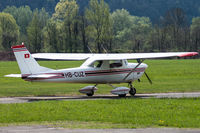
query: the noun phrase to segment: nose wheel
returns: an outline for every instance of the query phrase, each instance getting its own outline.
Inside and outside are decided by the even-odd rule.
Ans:
[[[132,97],[133,96],[136,94],[136,88],[133,87],[131,82],[130,84],[129,82],[130,89],[129,93]]]

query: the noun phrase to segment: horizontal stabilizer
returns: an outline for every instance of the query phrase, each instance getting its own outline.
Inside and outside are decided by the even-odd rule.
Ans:
[[[35,75],[31,75],[27,77],[28,79],[37,78],[41,79],[52,78],[61,76],[65,76],[61,74],[37,74]]]
[[[22,77],[21,74],[10,74],[8,75],[4,75],[4,77],[14,77],[21,78]]]

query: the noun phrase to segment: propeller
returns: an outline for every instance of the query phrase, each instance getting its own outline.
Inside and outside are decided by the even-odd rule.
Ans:
[[[146,72],[144,70],[144,73],[148,80],[151,85],[152,83],[152,82],[150,78]],[[142,61],[139,59],[137,59],[137,62],[140,63]],[[143,59],[142,62],[144,61]],[[139,81],[140,83],[140,80]]]
[[[123,80],[126,80],[129,75],[137,69],[138,66],[139,68],[140,64],[145,60],[139,61],[141,60],[137,60],[138,62],[138,64],[127,74]]]

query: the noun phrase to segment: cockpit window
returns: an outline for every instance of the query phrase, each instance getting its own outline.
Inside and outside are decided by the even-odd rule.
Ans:
[[[122,65],[122,60],[116,60],[118,61],[114,60],[116,61],[109,61],[110,68],[121,67]]]

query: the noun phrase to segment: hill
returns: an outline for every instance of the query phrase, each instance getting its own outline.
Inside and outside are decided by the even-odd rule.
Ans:
[[[111,11],[112,11],[123,8],[128,10],[131,14],[131,15],[140,16],[145,16],[150,17],[152,22],[156,22],[163,16],[164,16],[166,11],[172,8],[178,7],[183,9],[187,15],[188,16],[188,20],[191,21],[192,17],[200,16],[200,1],[196,0],[104,0],[109,4]],[[0,11],[1,11],[7,6],[11,6],[13,5],[17,7],[24,5],[29,5],[31,9],[40,8],[44,7],[51,15],[54,11],[54,9],[56,5],[59,0],[0,0]],[[77,4],[78,3],[80,7],[80,11],[82,12],[88,4],[89,0],[77,0]]]

